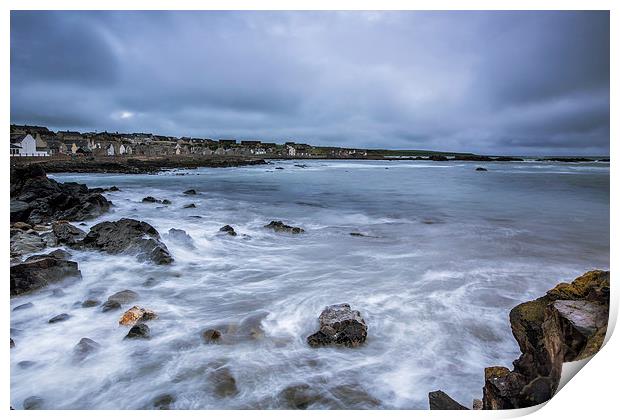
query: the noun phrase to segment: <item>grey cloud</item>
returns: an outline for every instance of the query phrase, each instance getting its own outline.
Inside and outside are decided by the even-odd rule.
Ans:
[[[13,122],[43,124],[55,129],[64,128],[152,132],[183,136],[258,138],[277,141],[296,139],[316,144],[390,148],[431,149],[511,154],[609,154],[609,14],[605,12],[48,12],[12,11],[11,16],[11,117]]]

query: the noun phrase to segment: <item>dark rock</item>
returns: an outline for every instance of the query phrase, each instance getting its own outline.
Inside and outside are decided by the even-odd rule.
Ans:
[[[84,301],[83,301],[81,305],[82,308],[86,308],[95,307],[99,305],[100,305],[101,302],[99,300],[93,299],[88,299]]]
[[[169,410],[171,405],[176,401],[175,397],[170,394],[162,394],[155,397],[152,403],[153,407],[160,410]]]
[[[192,189],[191,189],[184,191],[183,194],[190,195],[195,195],[197,194],[196,190]]]
[[[462,405],[453,399],[444,392],[440,390],[429,393],[429,405],[431,410],[468,410],[468,408]]]
[[[142,323],[138,323],[131,328],[128,333],[125,337],[127,339],[150,339],[150,329],[146,324]]]
[[[483,408],[483,404],[482,400],[478,399],[474,399],[473,401],[472,408],[474,410],[482,410]]]
[[[32,224],[44,223],[56,220],[68,220],[79,221],[98,216],[109,209],[111,203],[100,194],[92,193],[84,184],[70,183],[58,183],[57,181],[48,179],[41,165],[35,164],[24,166],[17,166],[12,168],[10,177],[11,183],[10,187],[11,203],[11,222],[23,221]]]
[[[319,331],[307,338],[308,344],[313,347],[323,346],[332,344],[341,345],[349,347],[356,347],[365,342],[367,335],[367,327],[359,311],[351,310],[350,305],[346,304],[330,305],[324,309],[319,318],[320,327]]]
[[[281,221],[271,221],[269,224],[264,226],[266,228],[272,229],[276,232],[286,232],[296,234],[303,233],[304,231],[305,230],[299,227],[293,227],[285,224]]]
[[[117,302],[120,304],[125,304],[131,302],[135,300],[139,297],[138,293],[131,290],[123,290],[112,295],[108,297],[107,302]]]
[[[161,203],[161,200],[159,200],[151,196],[147,196],[142,199],[142,202],[149,203]]]
[[[203,340],[207,343],[214,343],[219,341],[222,335],[220,331],[215,329],[206,329],[202,334]]]
[[[487,169],[483,167],[478,167],[474,170],[477,171],[487,171]]]
[[[111,192],[117,192],[121,190],[118,187],[114,186],[111,187],[107,190]]]
[[[119,302],[115,301],[106,301],[102,306],[102,312],[107,312],[109,311],[121,309],[121,305]]]
[[[192,208],[196,208],[196,205],[193,203],[189,203],[191,204],[188,204],[182,207],[185,209]]]
[[[89,338],[84,337],[76,345],[73,350],[73,357],[75,361],[82,361],[92,354],[96,352],[100,349],[101,345],[95,341]]]
[[[236,236],[237,234],[234,229],[234,228],[229,225],[226,225],[219,229],[220,232],[224,232],[231,236]]]
[[[47,322],[51,324],[61,322],[68,320],[68,319],[72,317],[70,315],[66,313],[63,313],[56,316],[55,316]]]
[[[124,218],[114,222],[102,222],[92,227],[87,235],[81,243],[86,248],[101,250],[112,254],[116,254],[125,252],[137,255],[138,259],[144,261],[144,260],[151,261],[157,264],[170,264],[173,260],[165,245],[160,239],[159,232],[147,223],[131,219]]]
[[[57,221],[52,224],[52,230],[57,239],[57,242],[61,244],[74,245],[84,239],[86,232],[72,225],[66,221]]]
[[[37,363],[33,361],[28,360],[24,360],[17,363],[18,366],[23,369],[27,369],[36,365]]]
[[[14,311],[18,311],[20,310],[32,308],[35,305],[31,302],[26,303],[21,305],[19,305],[13,308],[13,313]]]
[[[322,401],[321,394],[314,389],[308,384],[304,383],[289,386],[282,390],[278,395],[278,399],[287,409],[306,409],[313,404]]]
[[[15,347],[15,343],[13,339],[11,337],[10,340],[10,348],[14,348]]]
[[[18,295],[42,288],[51,283],[56,283],[68,278],[75,278],[80,279],[81,275],[76,262],[70,261],[49,254],[29,258],[24,262],[10,267],[10,290],[11,296]]]
[[[43,408],[43,405],[44,401],[41,397],[35,396],[30,396],[23,401],[23,409],[26,410],[35,410]]]
[[[229,368],[225,367],[221,367],[212,372],[209,376],[210,381],[214,384],[214,391],[216,395],[222,398],[234,396],[234,395],[238,394],[238,389],[236,385],[236,381]]]
[[[361,237],[365,237],[368,236],[362,233],[356,232],[355,232],[351,232],[350,235],[352,236]]]
[[[284,168],[282,167],[275,167],[276,170],[284,170]]]
[[[161,202],[161,204],[168,205],[172,204],[172,202],[171,201],[167,199],[163,199]]]

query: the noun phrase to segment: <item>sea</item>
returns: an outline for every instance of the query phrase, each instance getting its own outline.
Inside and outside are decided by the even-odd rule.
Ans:
[[[43,409],[154,409],[163,398],[171,409],[428,409],[428,392],[441,389],[468,408],[476,397],[481,399],[485,366],[509,366],[521,354],[510,330],[509,311],[519,303],[537,298],[558,283],[571,281],[588,270],[610,268],[610,173],[609,162],[450,162],[335,160],[274,160],[265,165],[243,167],[182,169],[142,175],[61,173],[49,176],[61,182],[80,182],[91,188],[117,186],[121,191],[104,193],[114,204],[109,212],[78,227],[85,230],[98,223],[127,217],[147,222],[157,229],[175,261],[162,267],[137,260],[134,256],[70,250],[82,273],[82,279],[11,299],[11,308],[30,302],[34,305],[11,313],[11,336],[17,343],[10,356],[11,405],[19,410],[28,396],[41,397]],[[309,348],[305,338],[318,329],[318,316],[327,305],[345,303],[361,313],[368,327],[368,340],[358,348]],[[84,299],[106,300],[111,294],[128,289],[140,295],[133,304],[156,311],[159,318],[150,322],[151,340],[123,340],[128,328],[117,324],[122,311],[102,312],[100,307],[81,308]],[[102,346],[85,360],[76,361],[73,348],[85,336]],[[278,233],[263,227],[274,220],[305,229],[301,234]],[[204,343],[201,333],[213,327],[231,336],[220,343]],[[63,312],[72,315],[68,320],[50,325],[47,320]],[[172,204],[142,203],[145,196],[171,200]],[[192,240],[180,240],[168,230],[183,229]],[[228,224],[239,234],[233,237],[218,230]],[[197,195],[183,194],[188,189],[196,189]]]

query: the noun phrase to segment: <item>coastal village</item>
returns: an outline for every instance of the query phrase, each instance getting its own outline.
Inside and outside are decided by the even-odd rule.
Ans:
[[[10,157],[84,156],[102,157],[107,156],[143,156],[147,157],[184,155],[205,156],[244,156],[274,158],[278,157],[311,158],[367,158],[368,150],[330,147],[317,147],[294,141],[286,141],[280,144],[258,140],[213,139],[165,136],[148,133],[125,133],[61,131],[53,132],[46,127],[30,125],[10,125]]]

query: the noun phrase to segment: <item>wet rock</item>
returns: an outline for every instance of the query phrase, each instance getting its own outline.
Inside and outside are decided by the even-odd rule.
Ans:
[[[168,205],[172,204],[172,202],[171,201],[167,199],[163,199],[161,202],[161,204]]]
[[[319,392],[306,383],[288,386],[278,394],[278,399],[287,409],[306,409],[313,404],[322,401],[322,398]]]
[[[111,187],[107,190],[111,192],[117,192],[121,190],[118,187],[114,186]]]
[[[176,242],[184,245],[190,248],[195,248],[194,242],[191,236],[184,231],[185,230],[172,228],[168,232],[168,238]]]
[[[10,340],[10,348],[14,348],[15,347],[15,343],[13,339],[11,337]]]
[[[130,326],[135,324],[138,322],[144,322],[150,320],[158,318],[154,311],[135,306],[125,312],[121,317],[119,321],[119,325]]]
[[[160,394],[153,399],[152,404],[154,408],[161,410],[169,410],[172,403],[173,404],[176,400],[176,399],[173,395],[169,394]]]
[[[30,224],[22,222],[16,222],[11,225],[11,229],[16,229],[20,230],[27,231],[32,229],[32,226]]]
[[[210,381],[214,384],[214,391],[216,395],[222,398],[229,397],[236,395],[239,391],[236,385],[236,381],[229,368],[227,367],[222,367],[213,371],[209,376]]]
[[[519,373],[511,372],[508,368],[495,366],[497,367],[489,367],[485,368],[485,384],[483,390],[483,409],[487,410],[508,409],[517,408],[521,407],[520,396],[521,391],[527,382],[526,378]]]
[[[478,167],[474,170],[477,171],[487,171],[487,169],[483,167]]]
[[[193,203],[189,203],[191,204],[188,204],[182,207],[185,209],[192,208],[196,208],[196,205]]]
[[[195,195],[197,194],[196,190],[192,189],[191,189],[184,191],[183,194],[190,195]]]
[[[358,384],[345,384],[336,386],[329,389],[330,394],[339,402],[339,406],[336,408],[351,409],[376,409],[381,406],[381,402],[372,396]]]
[[[222,335],[220,331],[215,329],[206,329],[202,334],[203,339],[205,343],[215,343],[220,341]]]
[[[125,339],[150,339],[150,329],[146,324],[142,323],[138,323],[131,328],[128,333],[125,337]]]
[[[271,222],[263,227],[271,229],[277,232],[285,232],[295,234],[303,233],[304,229],[297,227],[290,226],[285,224],[281,221],[271,221]]]
[[[27,309],[34,307],[34,304],[31,302],[30,302],[14,307],[12,311],[14,312],[17,311]]]
[[[70,246],[74,245],[84,239],[86,232],[72,225],[66,221],[57,221],[52,224],[52,231],[56,238],[58,243],[65,244]]]
[[[482,410],[483,408],[483,404],[482,400],[478,399],[474,399],[473,402],[472,406],[473,410]]]
[[[58,282],[70,278],[81,279],[81,273],[76,262],[70,261],[57,257],[51,253],[47,255],[37,256],[29,258],[23,263],[14,265],[10,267],[10,290],[11,296],[18,295],[42,288],[49,284]]]
[[[142,199],[142,202],[147,203],[161,203],[161,200],[159,200],[151,196],[147,196]]]
[[[237,236],[237,234],[234,229],[234,228],[229,225],[226,225],[219,229],[220,232],[224,232],[231,236]]]
[[[84,308],[89,308],[98,306],[102,303],[98,300],[94,299],[87,299],[81,303],[81,307]]]
[[[96,352],[100,349],[101,345],[95,341],[89,338],[85,337],[77,343],[73,350],[73,355],[74,361],[82,361],[92,354]]]
[[[462,405],[453,399],[444,392],[440,390],[429,393],[429,405],[431,410],[468,410],[468,408]]]
[[[43,407],[44,401],[41,397],[35,396],[30,396],[24,400],[22,404],[24,410],[35,410],[42,409]]]
[[[121,309],[121,305],[119,302],[115,301],[106,301],[102,306],[102,312],[107,312]]]
[[[107,301],[112,302],[117,302],[120,304],[126,304],[135,300],[139,297],[138,293],[128,289],[115,293],[108,297]]]
[[[275,167],[276,170],[284,170],[284,168],[282,167]]]
[[[27,232],[20,230],[12,230],[10,238],[10,252],[12,257],[19,256],[40,251],[46,247],[45,241],[35,232]]]
[[[10,174],[11,222],[19,221],[34,224],[46,223],[55,220],[62,220],[79,221],[98,216],[108,210],[111,203],[100,194],[90,192],[86,185],[74,183],[59,183],[54,180],[48,179],[41,165],[37,164],[31,164],[13,167]]]
[[[94,249],[104,251],[112,254],[125,253],[136,254],[139,260],[144,261],[150,261],[156,264],[169,264],[174,261],[165,245],[160,239],[159,232],[147,223],[131,219],[124,218],[114,222],[102,222],[92,227],[87,235],[81,243],[86,248]]]
[[[47,322],[51,324],[61,322],[68,320],[68,319],[72,317],[70,315],[66,313],[61,313],[63,314],[56,315]]]
[[[32,367],[36,365],[37,363],[33,361],[28,360],[24,360],[17,363],[18,367],[19,367],[22,369],[27,369]]]
[[[317,347],[334,344],[349,347],[356,347],[365,342],[367,335],[367,326],[359,311],[352,310],[349,304],[330,305],[324,309],[319,318],[320,327],[319,331],[307,338],[308,344],[312,347]]]

